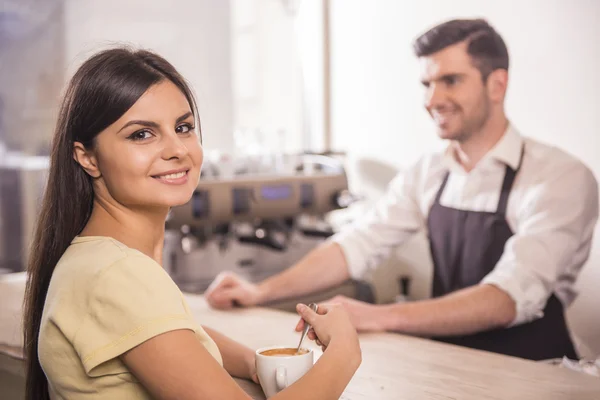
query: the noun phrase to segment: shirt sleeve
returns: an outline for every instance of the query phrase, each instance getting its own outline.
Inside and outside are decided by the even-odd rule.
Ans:
[[[104,363],[115,358],[151,338],[169,331],[181,329],[194,330],[195,323],[186,312],[179,289],[164,270],[153,260],[142,255],[125,257],[101,272],[89,296],[86,316],[74,338],[74,347],[80,358],[88,376],[94,376],[94,369]]]
[[[391,181],[385,194],[365,216],[356,221],[345,229],[333,236],[331,240],[340,246],[346,260],[350,276],[355,279],[361,278],[385,259],[393,249],[424,228],[423,222],[424,218],[419,206],[418,194],[423,166],[423,159],[410,168],[399,174]]]
[[[512,325],[519,325],[542,317],[546,302],[562,279],[574,279],[589,255],[591,247],[594,227],[598,218],[598,188],[597,183],[591,172],[580,163],[573,168],[564,170],[551,180],[542,181],[533,186],[526,195],[518,213],[516,232],[506,243],[504,253],[492,272],[483,279],[482,283],[495,285],[509,294],[516,304],[516,317]]]

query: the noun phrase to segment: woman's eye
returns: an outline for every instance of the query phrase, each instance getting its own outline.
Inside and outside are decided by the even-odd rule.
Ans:
[[[182,124],[176,127],[176,133],[188,133],[192,131],[193,131],[194,127],[189,124],[185,123],[187,124]]]
[[[150,131],[146,130],[143,130],[135,132],[128,137],[128,139],[137,141],[142,140],[149,139],[152,135],[152,133]]]

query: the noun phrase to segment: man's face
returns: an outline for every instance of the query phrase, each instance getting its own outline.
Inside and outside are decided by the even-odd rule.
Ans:
[[[465,42],[461,42],[428,56],[421,57],[421,80],[425,88],[425,107],[438,127],[438,133],[441,138],[461,142],[465,142],[483,127],[489,117],[491,105],[486,86],[482,79],[481,73],[473,64],[471,57],[467,52],[467,46]]]

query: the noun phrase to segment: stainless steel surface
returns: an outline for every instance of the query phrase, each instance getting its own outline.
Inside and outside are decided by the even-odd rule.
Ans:
[[[225,271],[231,271],[252,282],[259,282],[291,266],[299,260],[310,251],[323,242],[324,238],[306,236],[299,229],[294,228],[287,238],[285,250],[281,251],[252,243],[240,242],[233,233],[225,235],[213,235],[202,240],[192,236],[187,239],[190,244],[187,253],[181,246],[181,234],[174,232],[169,232],[165,237],[165,247],[163,253],[163,266],[173,279],[183,290],[193,293],[202,293],[219,273]]]
[[[0,268],[16,272],[24,269],[26,265],[29,246],[31,245],[35,223],[46,180],[48,163],[48,157],[29,156],[21,153],[4,153],[0,159]]]
[[[191,200],[186,204],[172,209],[166,223],[165,247],[163,253],[163,265],[183,291],[202,293],[220,272],[231,271],[252,282],[259,282],[288,268],[334,233],[326,217],[330,211],[345,207],[351,200],[345,170],[340,161],[330,156],[316,155],[296,155],[282,158],[287,160],[286,164],[270,170],[261,169],[247,160],[230,160],[231,166],[226,168],[219,164],[204,164],[203,175]]]
[[[253,221],[257,219],[275,219],[296,216],[302,214],[322,214],[346,205],[348,184],[345,174],[339,172],[334,174],[318,173],[307,175],[280,175],[244,176],[227,179],[201,179],[197,188],[190,202],[172,209],[166,222],[167,229],[177,229],[185,225],[199,228],[232,221]]]
[[[304,339],[311,326],[306,320],[304,323],[304,328],[301,334],[301,336],[297,349],[297,353],[299,352],[302,345]],[[312,302],[309,306],[310,310],[311,309],[316,313],[318,310],[318,305]]]

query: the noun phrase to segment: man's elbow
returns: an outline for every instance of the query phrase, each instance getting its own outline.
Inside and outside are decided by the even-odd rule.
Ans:
[[[498,318],[498,322],[500,327],[505,328],[511,325],[514,321],[516,317],[516,305],[513,300],[509,298],[509,302],[503,306],[503,309]]]
[[[493,285],[489,285],[494,294],[496,305],[494,315],[494,325],[499,328],[505,328],[512,324],[516,318],[517,310],[516,303],[510,295],[503,290]]]

